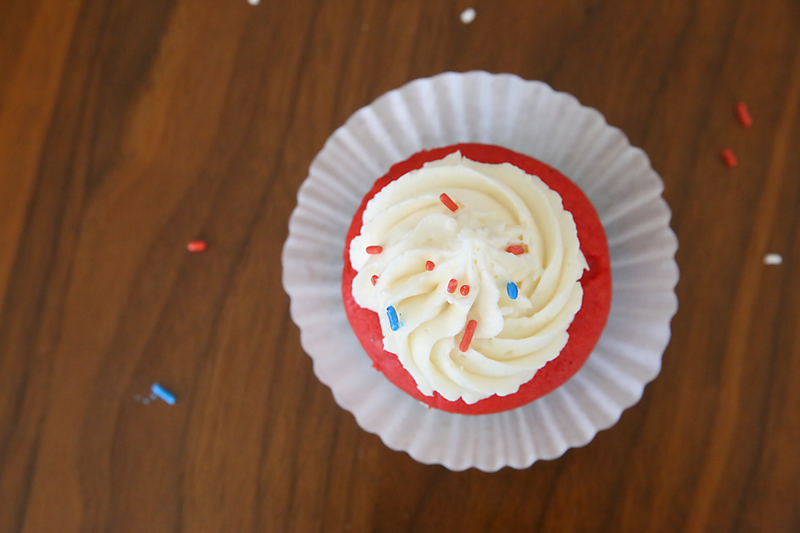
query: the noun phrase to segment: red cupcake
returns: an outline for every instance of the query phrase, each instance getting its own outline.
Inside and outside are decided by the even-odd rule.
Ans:
[[[611,278],[607,239],[593,206],[577,186],[554,169],[530,157],[493,145],[461,144],[418,153],[391,168],[365,196],[352,221],[345,244],[342,292],[348,320],[375,367],[404,392],[428,405],[449,412],[475,415],[499,412],[522,406],[554,390],[576,373],[589,356],[601,334],[610,310]]]

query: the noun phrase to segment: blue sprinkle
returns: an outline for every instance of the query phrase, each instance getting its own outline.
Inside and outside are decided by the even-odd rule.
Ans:
[[[153,383],[151,387],[152,393],[157,397],[161,399],[170,405],[174,405],[176,402],[176,398],[173,394],[157,383]]]
[[[517,285],[513,282],[509,282],[507,285],[507,292],[509,297],[513,300],[517,299],[518,295],[518,289]]]
[[[389,317],[390,326],[392,331],[397,331],[400,326],[397,314],[395,309],[392,305],[387,308],[388,319]]]

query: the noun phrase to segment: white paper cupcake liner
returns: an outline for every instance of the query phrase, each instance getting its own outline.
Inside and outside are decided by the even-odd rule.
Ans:
[[[300,188],[283,251],[283,284],[291,299],[291,316],[301,331],[301,345],[313,359],[315,374],[331,389],[338,405],[353,413],[360,427],[377,435],[392,449],[405,451],[417,461],[460,471],[471,467],[493,472],[503,467],[526,468],[539,459],[554,459],[570,448],[586,445],[598,431],[613,426],[624,410],[639,401],[645,385],[657,376],[670,335],[670,321],[678,308],[674,289],[679,277],[674,257],[678,241],[669,226],[671,212],[662,197],[663,184],[642,150],[632,147],[620,129],[609,126],[598,111],[581,105],[573,96],[555,91],[545,83],[523,80],[513,74],[447,73],[415,81],[387,93],[351,116],[330,138],[311,164],[309,175]],[[419,151],[462,142],[495,144],[535,157],[567,175],[586,193],[597,210],[609,240],[613,282],[613,299],[607,326],[586,364],[573,378],[552,393],[532,403],[509,412],[479,416],[458,415],[430,409],[403,393],[374,369],[347,321],[340,292],[345,237],[351,220],[365,193],[393,165]]]

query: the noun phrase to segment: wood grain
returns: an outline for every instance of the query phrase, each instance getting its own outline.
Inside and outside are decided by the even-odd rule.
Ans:
[[[91,531],[800,531],[800,188],[800,4],[790,0],[529,1],[303,0],[250,5],[244,0],[5,0],[0,3],[0,532]],[[679,311],[660,375],[637,405],[585,447],[522,471],[460,472],[419,464],[362,430],[313,376],[311,360],[303,353],[280,281],[280,253],[298,187],[329,134],[360,106],[412,79],[448,70],[510,72],[549,83],[599,110],[645,151],[662,177],[680,247]],[[158,380],[179,395],[176,406],[136,402]],[[746,130],[734,120],[733,105],[746,100],[755,122]],[[198,238],[209,241],[208,252],[189,255],[184,244]],[[732,147],[741,164],[727,170],[718,154]],[[458,14],[470,5],[478,11],[474,23],[463,25]],[[766,252],[781,253],[783,265],[763,266]]]

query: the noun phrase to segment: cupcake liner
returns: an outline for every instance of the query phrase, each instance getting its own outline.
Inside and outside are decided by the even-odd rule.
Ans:
[[[508,466],[524,469],[539,459],[554,459],[570,448],[586,445],[598,431],[613,426],[624,410],[640,400],[644,386],[660,372],[661,358],[670,338],[670,321],[677,309],[676,286],[679,272],[674,259],[678,241],[669,226],[671,212],[661,196],[664,185],[642,150],[632,147],[620,129],[609,126],[598,111],[581,105],[573,96],[555,91],[545,83],[524,80],[511,74],[447,73],[415,81],[385,94],[352,115],[330,138],[311,164],[309,175],[298,192],[298,204],[289,220],[289,235],[283,250],[283,284],[291,299],[290,314],[300,329],[303,349],[312,357],[317,378],[331,388],[337,404],[354,414],[360,427],[379,436],[390,449],[406,451],[414,460],[458,470],[474,467],[489,472]],[[537,158],[568,176],[587,194],[598,212],[609,240],[614,292],[608,324],[588,361],[572,379],[545,397],[510,412],[477,416],[459,415],[428,408],[396,388],[374,368],[348,324],[340,292],[345,237],[350,221],[364,195],[391,166],[419,151],[463,142],[476,142],[499,145]]]

